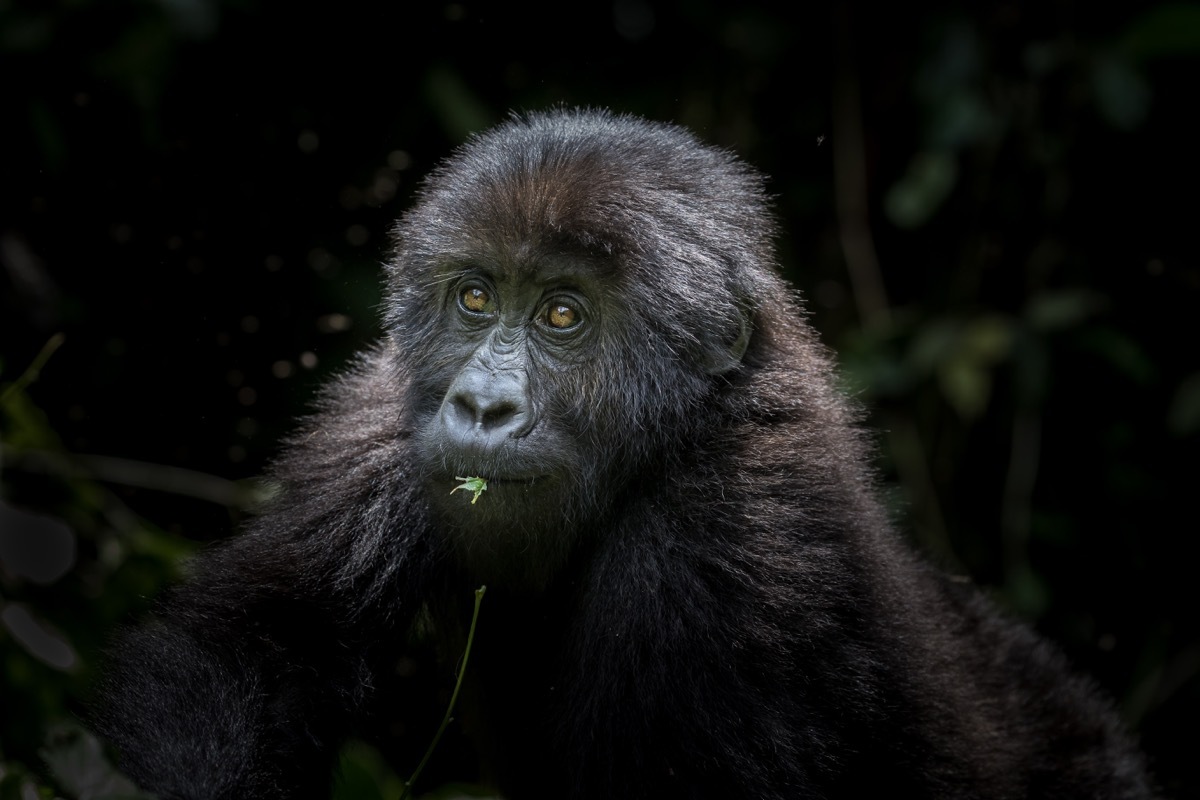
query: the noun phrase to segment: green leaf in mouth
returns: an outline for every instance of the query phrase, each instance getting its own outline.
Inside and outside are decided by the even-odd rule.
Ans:
[[[469,477],[467,478],[456,476],[455,480],[464,481],[462,483],[451,490],[451,494],[461,489],[473,492],[473,496],[471,502],[472,505],[476,503],[480,496],[487,488],[487,481],[480,477]]]

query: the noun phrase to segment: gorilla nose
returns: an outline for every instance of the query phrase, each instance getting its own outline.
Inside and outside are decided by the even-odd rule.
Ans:
[[[458,426],[489,432],[504,430],[515,424],[520,414],[519,406],[513,399],[504,397],[482,397],[464,393],[455,395],[450,401],[454,422]]]

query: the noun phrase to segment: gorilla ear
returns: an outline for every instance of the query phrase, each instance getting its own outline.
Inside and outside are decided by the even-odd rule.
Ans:
[[[738,366],[748,348],[752,334],[751,310],[747,305],[738,303],[738,334],[732,343],[720,341],[707,342],[704,360],[705,371],[711,375],[722,375]]]

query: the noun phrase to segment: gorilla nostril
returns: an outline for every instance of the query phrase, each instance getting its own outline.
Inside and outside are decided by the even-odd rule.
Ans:
[[[508,421],[516,417],[517,409],[515,404],[505,401],[501,401],[488,408],[483,409],[479,419],[484,430],[505,426]]]
[[[450,405],[457,420],[466,424],[474,424],[479,415],[478,414],[477,407],[470,396],[463,394],[457,394],[451,398]]]

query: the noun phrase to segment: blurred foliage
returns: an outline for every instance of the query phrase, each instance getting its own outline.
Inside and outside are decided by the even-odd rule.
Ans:
[[[1198,528],[1191,502],[1200,456],[1199,266],[1193,232],[1200,132],[1192,102],[1200,69],[1200,6],[1168,1],[1125,7],[1007,3],[876,6],[843,2],[802,14],[760,2],[720,8],[699,0],[487,7],[461,3],[304,6],[273,0],[164,0],[39,4],[0,0],[0,67],[7,124],[0,127],[0,768],[0,798],[133,796],[93,739],[64,724],[82,712],[103,644],[115,626],[140,614],[198,544],[230,534],[255,497],[257,476],[325,375],[378,334],[379,277],[393,223],[430,167],[465,137],[517,110],[560,103],[603,106],[684,124],[762,168],[779,205],[781,264],[804,295],[810,320],[841,354],[847,389],[861,398],[880,437],[880,464],[897,520],[940,562],[968,574],[1058,642],[1123,705],[1170,796],[1200,796],[1192,721],[1200,710],[1200,634],[1189,545]],[[336,798],[397,797],[408,763],[384,745],[354,742],[345,750]],[[450,785],[431,797],[472,796]]]
[[[94,738],[80,730],[62,727],[77,712],[76,701],[84,695],[105,641],[117,623],[145,605],[143,600],[180,575],[179,563],[193,548],[189,542],[166,535],[135,514],[84,471],[61,469],[71,458],[40,409],[25,392],[60,341],[57,337],[48,344],[36,363],[13,382],[0,384],[0,465],[4,468],[0,499],[0,689],[0,705],[6,710],[0,721],[0,797],[27,798],[41,784],[38,775],[47,766],[65,796],[83,798],[139,798],[134,787],[113,769]],[[9,504],[9,496],[20,497],[23,505],[53,510],[53,514],[28,510]]]

